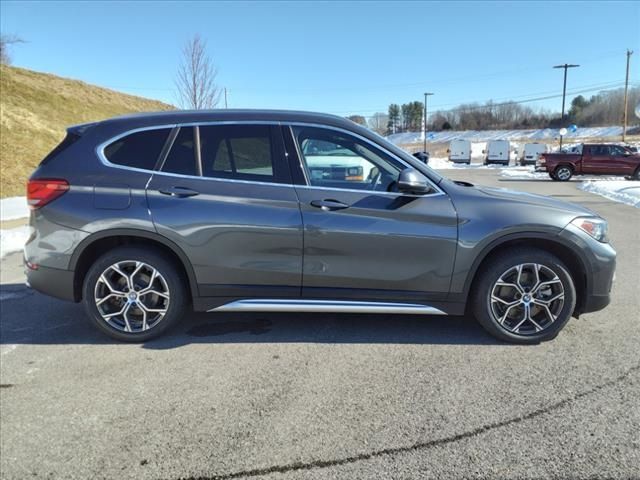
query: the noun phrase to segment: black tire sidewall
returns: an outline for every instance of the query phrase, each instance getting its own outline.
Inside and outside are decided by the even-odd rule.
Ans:
[[[472,308],[477,320],[488,332],[499,339],[515,343],[534,344],[550,340],[556,337],[570,319],[575,308],[576,300],[576,292],[573,280],[566,266],[554,255],[541,250],[525,248],[511,250],[494,258],[487,267],[482,270],[472,298]],[[493,316],[489,299],[491,289],[500,276],[511,267],[523,263],[536,263],[548,267],[556,273],[562,282],[565,294],[565,300],[562,310],[552,325],[538,334],[532,335],[517,335],[500,326]]]
[[[161,253],[155,250],[144,249],[139,247],[119,247],[108,252],[99,257],[89,269],[85,277],[83,287],[83,302],[89,319],[94,326],[107,335],[117,340],[129,342],[143,342],[161,335],[174,325],[181,318],[187,303],[187,293],[184,285],[185,281],[174,264],[163,257]],[[169,289],[170,297],[169,307],[163,319],[155,326],[143,333],[132,333],[122,332],[108,325],[102,318],[95,304],[94,297],[94,289],[100,275],[111,265],[125,260],[137,260],[148,264],[157,269],[164,278]]]

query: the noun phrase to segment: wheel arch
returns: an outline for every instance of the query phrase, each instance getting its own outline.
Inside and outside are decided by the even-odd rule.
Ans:
[[[155,233],[146,230],[128,229],[115,229],[109,231],[94,233],[82,241],[75,250],[70,260],[69,269],[74,272],[73,291],[75,301],[79,302],[82,298],[82,286],[86,275],[93,262],[101,255],[111,249],[125,245],[141,245],[145,247],[153,247],[168,255],[169,257],[188,279],[189,294],[193,300],[198,294],[197,281],[192,267],[185,253],[173,242]]]
[[[528,247],[547,251],[557,256],[568,268],[575,285],[576,293],[576,306],[573,314],[580,314],[584,306],[588,293],[587,263],[574,248],[561,238],[538,232],[528,232],[504,236],[497,239],[485,246],[474,262],[467,276],[464,286],[464,297],[469,298],[478,280],[482,267],[490,262],[492,258],[508,249],[516,247]]]

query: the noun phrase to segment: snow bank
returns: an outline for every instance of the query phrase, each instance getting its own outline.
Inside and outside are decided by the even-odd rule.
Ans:
[[[26,226],[23,226],[11,229],[4,229],[0,230],[0,258],[10,253],[21,251],[30,233],[30,227]]]
[[[503,140],[519,139],[540,140],[553,140],[559,138],[558,129],[533,129],[529,130],[516,130],[454,131],[428,132],[429,142],[435,143],[448,142],[454,139],[464,139],[474,141]],[[610,127],[599,127],[579,128],[574,132],[569,132],[564,137],[565,141],[575,138],[612,137],[621,135],[623,127],[615,126]],[[412,144],[422,141],[422,132],[405,132],[390,135],[386,138],[393,143],[398,144]]]
[[[630,205],[640,209],[640,181],[631,181],[616,179],[618,180],[589,180],[584,182],[578,186],[581,190],[600,195],[611,200]]]
[[[29,209],[27,204],[26,197],[11,197],[0,200],[0,220],[4,221],[20,219],[21,218],[25,218],[29,216]]]

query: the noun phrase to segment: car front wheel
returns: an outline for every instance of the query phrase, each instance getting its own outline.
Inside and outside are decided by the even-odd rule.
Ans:
[[[122,341],[141,342],[159,336],[179,320],[186,307],[186,298],[185,281],[175,266],[157,251],[135,247],[120,247],[105,253],[91,266],[85,278],[83,289],[83,300],[90,319],[97,328],[111,337]]]
[[[568,270],[559,258],[545,251],[526,248],[517,248],[494,257],[480,272],[473,294],[472,309],[479,323],[490,333],[497,338],[511,342],[529,344],[554,339],[570,318],[576,305],[576,293],[574,283]]]

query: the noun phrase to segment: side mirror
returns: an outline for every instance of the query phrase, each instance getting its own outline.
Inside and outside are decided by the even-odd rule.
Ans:
[[[406,168],[400,172],[397,182],[398,191],[409,194],[424,194],[431,190],[426,177],[416,170],[412,168]]]

